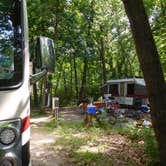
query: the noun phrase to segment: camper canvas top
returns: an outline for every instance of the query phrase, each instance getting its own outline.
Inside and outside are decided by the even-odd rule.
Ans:
[[[143,78],[125,78],[127,79],[123,79],[109,80],[108,79],[107,84],[113,84],[116,83],[114,84],[122,82],[133,83],[140,85],[141,85],[145,86],[145,82]]]

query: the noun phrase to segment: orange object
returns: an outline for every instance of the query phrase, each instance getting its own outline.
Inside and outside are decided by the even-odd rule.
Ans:
[[[88,103],[85,103],[83,102],[78,106],[84,110],[87,108]]]
[[[96,101],[92,103],[98,108],[107,106],[106,105],[106,104],[107,103],[103,102]]]

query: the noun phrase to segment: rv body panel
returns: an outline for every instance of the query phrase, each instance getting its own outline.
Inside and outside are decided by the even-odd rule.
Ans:
[[[8,22],[2,23],[1,21],[1,25],[5,28],[6,23],[11,24],[12,28],[11,28],[10,32],[12,36],[5,39],[11,41],[6,41],[4,42],[11,44],[8,46],[12,54],[6,55],[4,56],[8,57],[12,56],[14,57],[12,61],[14,68],[13,66],[14,73],[22,72],[20,73],[18,82],[13,83],[4,76],[4,79],[1,71],[0,97],[0,132],[1,136],[0,147],[0,165],[15,165],[22,166],[20,165],[28,166],[30,159],[29,151],[30,131],[30,100],[29,77],[29,57],[28,34],[27,15],[26,4],[26,0],[11,0],[11,3],[5,3],[8,1],[4,1],[0,4],[5,8],[6,7],[10,10],[13,6],[14,10],[11,9],[12,12],[7,13],[6,16],[4,12],[0,12],[3,13],[2,17],[6,17],[8,20]],[[3,132],[7,134],[11,138],[7,140],[3,140]],[[15,81],[18,77],[11,73],[12,78],[13,76]],[[19,48],[17,50],[17,44],[19,44]],[[5,35],[9,35],[9,33],[5,33]],[[12,141],[6,143],[4,141]],[[2,7],[0,10],[4,10]],[[3,54],[1,51],[1,57]],[[7,84],[4,83],[7,82]]]

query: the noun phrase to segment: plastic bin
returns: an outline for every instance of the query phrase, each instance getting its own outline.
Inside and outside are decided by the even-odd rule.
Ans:
[[[96,114],[96,106],[92,105],[88,105],[87,108],[87,112],[86,110],[87,114],[94,115]]]

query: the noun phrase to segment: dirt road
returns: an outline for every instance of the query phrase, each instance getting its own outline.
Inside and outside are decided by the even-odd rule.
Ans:
[[[65,162],[66,162],[62,155],[61,157],[60,154],[57,154],[52,145],[53,145],[57,138],[59,138],[59,136],[53,131],[48,130],[45,126],[45,122],[46,123],[50,121],[52,117],[47,114],[42,116],[36,117],[32,117],[31,120],[31,153],[32,165],[35,166],[66,166]],[[78,114],[74,112],[70,111],[63,111],[61,114],[61,118],[62,118],[68,121],[72,120],[76,121],[82,119],[83,117],[82,118],[83,115],[79,113]]]
[[[49,117],[47,116],[43,117],[35,118],[31,118],[31,153],[32,165],[35,166],[58,166],[60,165],[58,157],[54,155],[54,149],[51,148],[51,146],[54,142],[56,138],[56,136],[55,134],[51,132],[46,130],[43,123],[44,123],[49,121]]]

